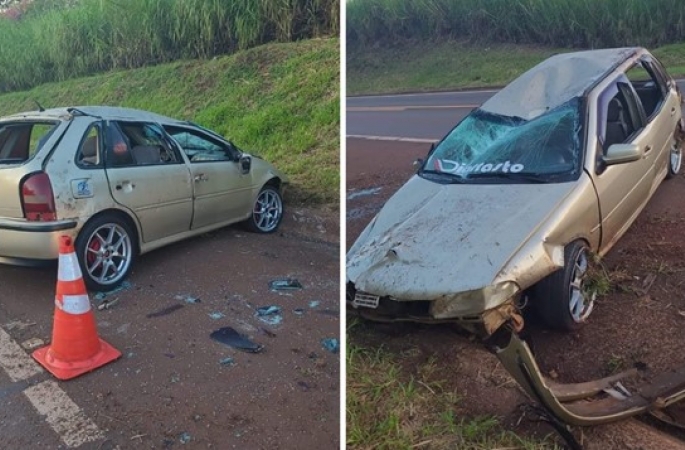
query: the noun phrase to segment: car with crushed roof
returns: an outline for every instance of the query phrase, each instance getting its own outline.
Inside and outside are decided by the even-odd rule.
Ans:
[[[530,69],[466,116],[418,162],[418,171],[385,204],[349,249],[346,260],[348,310],[368,319],[380,321],[453,322],[488,336],[505,323],[512,323],[518,331],[523,327],[522,308],[528,303],[549,327],[572,331],[590,318],[595,298],[588,276],[593,258],[606,254],[636,219],[663,180],[677,175],[681,170],[683,133],[682,96],[676,82],[653,55],[643,48],[617,48],[557,54]]]
[[[135,109],[100,106],[82,106],[25,112],[0,118],[0,242],[0,262],[18,265],[34,265],[54,261],[58,257],[59,237],[66,234],[74,239],[76,255],[88,288],[107,291],[120,284],[130,272],[137,256],[165,245],[238,222],[243,222],[249,230],[259,233],[271,233],[277,230],[283,217],[283,193],[289,179],[268,162],[241,149],[220,135],[193,123]]]

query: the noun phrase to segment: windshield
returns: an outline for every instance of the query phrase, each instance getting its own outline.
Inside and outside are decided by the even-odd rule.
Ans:
[[[42,147],[58,126],[59,122],[36,122],[24,121],[22,122],[8,123],[0,125],[0,164],[5,164],[22,163],[32,158]]]
[[[580,100],[575,98],[558,107],[529,121],[516,117],[507,117],[476,109],[453,129],[437,146],[429,156],[420,174],[426,178],[436,180],[436,174],[464,182],[538,182],[567,181],[575,178],[579,169],[582,143],[580,137]]]

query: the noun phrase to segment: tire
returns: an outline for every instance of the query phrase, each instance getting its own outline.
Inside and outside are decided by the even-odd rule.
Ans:
[[[565,263],[563,268],[545,278],[534,287],[533,291],[535,310],[547,327],[560,330],[571,331],[575,330],[584,324],[592,311],[594,304],[594,296],[584,291],[585,280],[590,263],[590,254],[587,245],[581,241],[576,241],[565,247]]]
[[[118,216],[111,214],[105,214],[91,219],[81,230],[75,242],[76,255],[82,272],[84,281],[88,289],[98,291],[108,291],[115,288],[128,277],[134,263],[137,250],[135,236],[127,222]]]
[[[669,152],[668,171],[666,177],[668,180],[678,175],[681,169],[682,165],[682,151],[683,143],[678,141],[674,138],[672,142],[670,151]]]
[[[245,220],[245,226],[249,231],[257,233],[266,234],[275,232],[278,228],[283,218],[284,210],[282,197],[278,188],[272,185],[265,185],[260,191],[252,208],[252,213],[249,219]]]

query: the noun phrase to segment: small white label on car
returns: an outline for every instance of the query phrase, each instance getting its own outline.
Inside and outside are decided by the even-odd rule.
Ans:
[[[353,301],[353,307],[361,307],[372,308],[374,309],[378,307],[379,303],[380,296],[357,292]]]
[[[72,196],[77,199],[84,198],[90,198],[94,196],[93,191],[92,184],[90,179],[77,179],[75,180],[71,180],[71,186]]]

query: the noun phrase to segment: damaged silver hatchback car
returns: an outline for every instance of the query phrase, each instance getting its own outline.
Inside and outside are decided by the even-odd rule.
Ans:
[[[680,173],[684,124],[681,110],[682,96],[676,84],[650,52],[639,47],[557,54],[531,69],[472,112],[432,148],[415,175],[394,194],[358,238],[347,254],[348,306],[366,318],[379,321],[455,322],[489,336],[504,323],[513,323],[516,330],[523,327],[521,308],[528,300],[550,328],[572,329],[585,322],[593,309],[594,296],[585,287],[591,255],[604,255],[629,228],[663,179]]]
[[[92,289],[109,290],[122,282],[129,273],[138,255],[177,241],[237,222],[244,222],[253,232],[268,233],[276,231],[283,217],[282,193],[288,182],[287,177],[267,162],[242,150],[219,135],[192,123],[134,109],[99,106],[83,106],[22,113],[0,118],[0,243],[0,263],[33,265],[55,260],[58,255],[58,242],[61,235],[71,236],[75,241],[76,252],[87,286]]]

